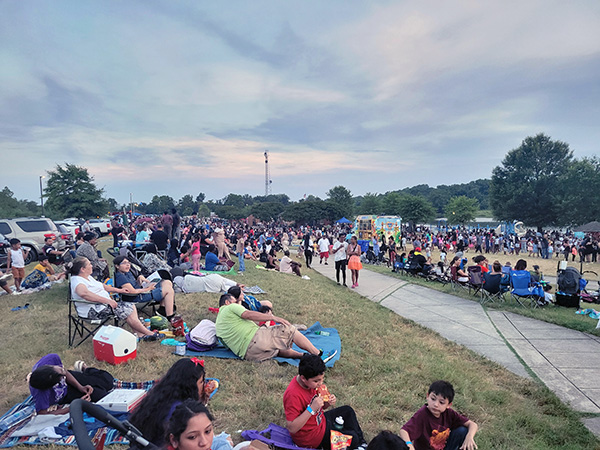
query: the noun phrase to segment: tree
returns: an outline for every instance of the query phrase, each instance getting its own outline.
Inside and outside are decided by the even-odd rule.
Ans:
[[[197,212],[197,204],[192,195],[186,194],[178,201],[177,206],[178,211],[180,215],[185,216],[189,216],[196,212]]]
[[[365,215],[369,215],[373,214],[374,215],[379,213],[381,208],[381,203],[377,195],[372,193],[368,192],[363,197],[358,208],[358,213]]]
[[[435,217],[435,210],[432,204],[423,197],[406,194],[401,196],[400,203],[399,214],[404,221],[409,223],[414,226],[418,223],[423,223]]]
[[[580,225],[588,222],[597,220],[600,216],[600,197],[597,195],[582,195],[587,192],[592,193],[600,192],[600,160],[596,157],[591,157],[576,161],[570,166],[566,176],[565,188],[566,194],[564,198],[560,209],[566,220],[566,225]]]
[[[166,211],[170,211],[175,205],[174,199],[167,195],[163,195],[159,196],[155,194],[152,198],[151,202],[146,205],[144,209],[146,213],[151,214],[160,214]]]
[[[284,205],[278,202],[265,202],[261,203],[255,203],[251,208],[251,214],[258,218],[259,220],[264,221],[269,221],[277,219],[284,209]]]
[[[196,199],[195,199],[197,203],[203,203],[205,199],[205,194],[201,192],[196,196]]]
[[[446,214],[449,224],[453,225],[455,224],[459,224],[463,225],[474,220],[475,219],[475,215],[479,209],[478,200],[464,196],[459,196],[457,197],[452,197],[446,207]]]
[[[395,192],[388,192],[383,198],[381,205],[382,210],[383,214],[390,215],[400,215],[402,204],[402,197],[399,193]]]
[[[518,148],[511,150],[502,161],[502,165],[494,168],[490,188],[490,202],[494,216],[498,219],[504,221],[521,220],[527,225],[536,226],[540,231],[545,226],[564,224],[568,220],[561,211],[561,206],[564,202],[567,172],[573,163],[573,156],[568,144],[560,141],[552,141],[547,135],[539,134],[533,137],[527,137]]]
[[[66,163],[64,167],[57,165],[55,170],[48,171],[49,178],[45,189],[44,190],[46,199],[45,206],[49,212],[51,217],[82,217],[87,218],[105,215],[107,211],[107,203],[102,197],[104,190],[96,187],[94,183],[94,179],[88,172],[86,168]]]
[[[340,215],[348,218],[352,216],[353,204],[351,192],[343,186],[336,186],[327,191],[328,200],[337,205],[338,209]]]

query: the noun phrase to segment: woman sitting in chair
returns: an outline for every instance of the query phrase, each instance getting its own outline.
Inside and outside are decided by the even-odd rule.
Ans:
[[[92,272],[92,265],[88,259],[84,257],[78,257],[74,259],[70,272],[71,274],[71,295],[76,307],[78,315],[83,318],[94,319],[104,319],[110,316],[114,312],[118,319],[127,322],[134,332],[145,340],[155,340],[159,337],[153,333],[144,326],[139,320],[135,306],[133,304],[125,302],[118,302],[111,298],[110,293],[117,293],[124,294],[126,290],[109,286],[98,281],[91,276]],[[81,302],[77,300],[82,300],[89,303]]]
[[[467,283],[469,280],[469,276],[464,270],[460,268],[461,262],[461,258],[455,256],[452,261],[450,266],[453,279],[459,283]]]
[[[131,262],[124,256],[119,256],[114,259],[115,270],[115,284],[118,288],[122,288],[124,292],[123,299],[132,302],[148,302],[154,300],[160,303],[161,307],[158,310],[159,314],[163,315],[170,321],[174,315],[174,291],[172,282],[168,280],[163,280],[157,284],[149,282],[141,273],[137,278],[131,271]]]

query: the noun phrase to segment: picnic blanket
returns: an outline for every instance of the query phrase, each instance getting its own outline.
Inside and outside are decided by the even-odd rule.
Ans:
[[[341,340],[338,331],[334,328],[324,328],[318,321],[306,330],[300,331],[318,348],[325,352],[337,350],[337,354],[331,360],[326,363],[326,367],[333,367],[335,362],[340,359],[341,353]],[[241,359],[225,346],[219,345],[213,349],[203,352],[198,352],[187,349],[186,356],[209,357],[213,357],[225,359]],[[275,360],[282,363],[287,363],[294,366],[299,366],[299,359],[276,357]],[[297,351],[302,352],[304,351],[294,344],[292,348]],[[328,332],[329,336],[316,333],[323,331]]]
[[[69,414],[59,416],[45,415],[40,416],[34,415],[16,424],[0,436],[0,448],[6,448],[18,445],[35,445],[52,444],[77,446],[75,438],[69,427],[70,423]],[[118,443],[126,445],[129,441],[123,437],[114,429],[107,426],[102,422],[84,413],[84,418],[91,440],[98,439],[106,433],[105,445]],[[128,382],[114,379],[114,389],[141,389],[148,390],[152,388],[158,380],[152,380],[141,382]],[[34,406],[33,396],[29,396],[25,401],[14,406],[0,418],[0,420],[30,406]],[[40,437],[39,432],[48,429],[47,427],[53,428],[53,433],[56,438],[48,438]],[[121,421],[128,419],[128,413],[122,413],[110,412],[114,417]],[[211,398],[218,390],[218,388],[211,393]]]

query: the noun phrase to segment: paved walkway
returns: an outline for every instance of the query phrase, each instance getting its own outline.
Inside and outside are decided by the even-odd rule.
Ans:
[[[579,412],[600,413],[600,385],[597,380],[597,375],[600,371],[600,337],[587,334],[509,312],[486,310],[478,303],[392,277],[367,270],[362,270],[356,292],[404,317],[431,329],[448,339],[458,343],[500,364],[519,376],[531,377],[523,363],[534,373],[563,401]],[[335,281],[335,270],[331,260],[329,265],[312,264],[312,269]],[[600,437],[600,418],[584,419],[589,429]]]

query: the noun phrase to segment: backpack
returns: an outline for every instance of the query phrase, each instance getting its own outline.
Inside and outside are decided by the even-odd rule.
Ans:
[[[579,272],[576,268],[568,267],[559,273],[558,278],[558,287],[560,292],[570,295],[577,294],[579,290],[580,276]]]
[[[216,330],[216,326],[214,322],[207,319],[203,319],[197,326],[192,329],[189,333],[190,340],[198,344],[205,346],[214,347],[217,343]]]

